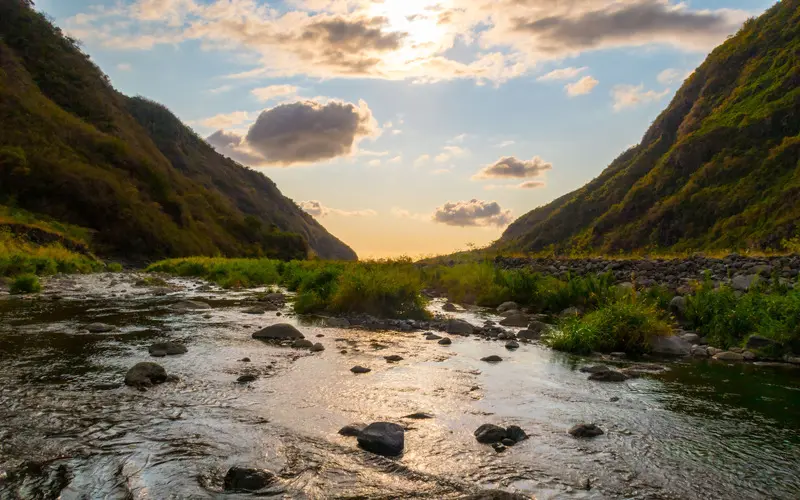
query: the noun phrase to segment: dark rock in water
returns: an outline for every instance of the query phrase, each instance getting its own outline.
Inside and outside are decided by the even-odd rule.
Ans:
[[[266,313],[266,309],[263,307],[253,307],[243,311],[243,313],[247,314],[258,315],[262,315]]]
[[[523,329],[525,330],[520,330],[517,334],[517,338],[521,340],[537,340],[541,337],[541,333],[536,332],[528,329]]]
[[[416,412],[418,413],[414,413],[407,415],[401,418],[414,419],[430,419],[434,418],[434,415],[428,413],[420,412]]]
[[[692,344],[677,335],[665,337],[659,336],[653,339],[651,343],[652,353],[657,355],[670,356],[688,356],[691,351]]]
[[[525,431],[516,425],[510,425],[506,430],[506,436],[516,442],[520,442],[529,438]]]
[[[594,424],[578,424],[569,429],[568,433],[574,437],[583,438],[589,438],[598,436],[604,434],[603,430]]]
[[[505,318],[498,323],[503,326],[520,327],[526,327],[529,323],[530,320],[526,314],[520,313],[515,313]]]
[[[513,340],[509,340],[505,345],[505,348],[510,350],[519,348],[519,343]]]
[[[352,423],[341,428],[338,432],[339,435],[350,437],[355,437],[359,435],[368,425],[364,423]]]
[[[238,377],[237,380],[238,383],[247,383],[255,381],[258,377],[256,375],[252,374],[245,374]]]
[[[614,396],[609,399],[610,402],[616,402],[620,400],[620,398],[616,396]]]
[[[205,302],[190,300],[186,300],[175,303],[170,306],[173,310],[180,312],[186,312],[200,310],[207,310],[211,308],[211,306]]]
[[[367,373],[371,371],[371,369],[358,365],[351,368],[350,371],[357,374]]]
[[[117,328],[116,327],[102,323],[93,323],[86,326],[85,329],[91,333],[105,333],[113,331]]]
[[[405,359],[398,355],[388,355],[390,356],[385,356],[384,359],[388,362],[398,362],[404,360],[402,359]]]
[[[442,337],[432,333],[426,336],[426,340],[438,340],[442,339]]]
[[[323,338],[324,336],[324,334],[317,334],[316,337],[319,338]]]
[[[500,490],[485,490],[480,492],[460,497],[459,500],[531,500],[532,497],[516,493],[512,493]]]
[[[443,345],[450,345],[452,344],[452,340],[449,338],[443,338],[438,341],[438,344]]]
[[[579,368],[580,372],[593,374],[598,373],[610,371],[610,369],[608,366],[600,364],[593,365],[586,365]]]
[[[342,328],[342,329],[350,327],[350,321],[345,318],[330,317],[324,319],[324,325],[328,327],[335,328]]]
[[[385,422],[376,422],[369,425],[361,431],[357,437],[359,446],[366,450],[380,455],[391,456],[396,456],[402,453],[404,446],[404,429],[397,424]]]
[[[506,450],[506,446],[500,442],[497,442],[492,444],[492,448],[498,453],[504,452]]]
[[[320,352],[325,350],[324,346],[320,343],[315,343],[310,347],[310,351],[313,352]]]
[[[249,357],[245,357],[239,360],[241,362],[249,362],[251,361]]]
[[[499,305],[495,310],[499,313],[503,313],[509,311],[515,310],[519,310],[519,305],[515,302],[511,301],[507,301]]]
[[[292,325],[284,323],[278,323],[264,328],[252,334],[252,338],[262,340],[268,340],[303,339],[304,335]]]
[[[458,310],[454,303],[448,302],[443,305],[442,309],[447,312],[454,312]]]
[[[507,430],[494,424],[484,424],[474,431],[474,435],[478,442],[486,444],[499,442],[503,439],[507,437]]]
[[[450,334],[463,335],[470,335],[474,332],[474,328],[471,324],[466,321],[459,319],[451,319],[447,321],[446,332]]]
[[[158,357],[162,357],[168,355],[177,355],[186,353],[187,349],[185,345],[173,342],[161,342],[152,344],[148,349],[151,356]]]
[[[298,339],[293,342],[292,345],[293,348],[309,348],[313,347],[314,344],[310,341],[306,339]]]
[[[747,349],[759,349],[771,346],[775,344],[774,340],[758,335],[751,335],[748,339],[746,345]]]
[[[276,481],[276,475],[270,471],[264,469],[260,469],[240,467],[231,467],[228,471],[224,479],[224,487],[225,491],[231,491],[252,492],[260,490],[270,485]]]
[[[167,381],[167,373],[163,367],[153,362],[140,362],[130,368],[126,374],[124,381],[126,385],[137,387],[149,387],[155,384],[159,384]]]
[[[608,369],[610,370],[593,373],[588,377],[588,380],[608,382],[621,382],[626,380],[630,377],[619,371]]]
[[[503,445],[507,447],[512,446],[516,444],[516,441],[510,438],[503,438],[501,442]]]
[[[500,362],[503,360],[500,356],[496,355],[493,355],[482,358],[481,357],[481,361],[488,362]]]

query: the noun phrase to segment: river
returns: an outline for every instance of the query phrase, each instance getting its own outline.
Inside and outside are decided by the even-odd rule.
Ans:
[[[232,465],[263,467],[276,472],[281,480],[266,494],[281,498],[457,498],[485,487],[520,492],[539,499],[800,499],[800,369],[700,361],[669,361],[667,373],[618,383],[591,382],[577,369],[584,361],[530,343],[508,352],[502,342],[454,336],[450,347],[426,340],[420,332],[378,332],[320,327],[319,321],[294,317],[289,308],[260,315],[243,314],[254,291],[225,291],[192,279],[169,279],[175,291],[158,297],[149,287],[135,286],[136,274],[99,274],[47,278],[43,295],[33,298],[2,297],[0,304],[0,499],[121,499],[216,498],[222,496],[222,477]],[[357,422],[392,421],[407,425],[404,455],[393,460],[359,450],[354,439],[336,434],[343,425]],[[276,322],[294,323],[308,338],[325,346],[321,354],[269,345],[251,338],[252,331]],[[143,392],[121,385],[127,368],[140,361],[156,361],[181,379]],[[483,423],[518,424],[531,438],[500,453],[475,441],[473,431]],[[151,359],[146,346],[164,339],[185,342],[188,354]],[[575,439],[565,432],[571,425],[596,422],[606,433],[594,439]],[[209,302],[211,310],[177,313],[168,306],[185,298]],[[90,334],[82,327],[97,321],[117,326],[112,333]],[[483,311],[454,313],[476,324],[495,317]],[[246,372],[259,375],[257,381],[241,385],[235,379]],[[416,411],[434,414],[432,419],[412,420],[401,418]],[[349,371],[354,364],[370,367],[371,373],[355,375]],[[492,365],[479,360],[498,353],[504,361]],[[400,363],[386,363],[384,355],[402,355]]]

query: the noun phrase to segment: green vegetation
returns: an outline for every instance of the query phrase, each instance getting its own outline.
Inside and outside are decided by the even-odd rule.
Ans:
[[[108,271],[117,273],[122,271],[123,269],[122,265],[118,263],[109,263],[111,264],[107,264],[107,269]]]
[[[39,281],[39,278],[34,274],[19,274],[11,283],[9,290],[12,294],[31,293],[38,293],[42,291],[42,285]]]
[[[656,119],[639,144],[622,153],[599,176],[584,186],[524,215],[510,226],[492,249],[505,252],[541,252],[560,255],[615,254],[621,252],[681,253],[702,250],[752,250],[797,251],[800,229],[800,113],[800,0],[783,0],[757,19],[746,22],[739,32],[714,50],[687,80],[664,112]]]
[[[23,274],[48,275],[59,273],[87,273],[104,269],[104,264],[92,256],[82,254],[66,249],[59,243],[36,245],[24,239],[15,236],[6,230],[0,230],[0,276],[15,276]]]

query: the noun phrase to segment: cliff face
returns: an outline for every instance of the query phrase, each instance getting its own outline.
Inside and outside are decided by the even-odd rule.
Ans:
[[[507,229],[496,246],[503,250],[533,251],[551,248],[560,251],[589,250],[609,252],[653,248],[678,250],[748,248],[781,248],[784,240],[796,236],[800,228],[800,0],[784,0],[756,19],[748,21],[739,32],[713,51],[681,87],[666,110],[654,121],[639,145],[624,152],[595,179],[583,187],[522,216]]]

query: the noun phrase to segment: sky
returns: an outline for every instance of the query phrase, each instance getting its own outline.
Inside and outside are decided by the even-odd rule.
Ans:
[[[220,152],[272,178],[281,190],[364,258],[441,254],[489,244],[517,217],[587,183],[627,148],[638,143],[650,123],[666,107],[681,83],[713,48],[735,32],[748,17],[757,16],[774,2],[755,0],[479,0],[161,0],[36,0],[36,8],[48,14],[65,32],[81,41],[83,48],[120,91],[162,102]]]

